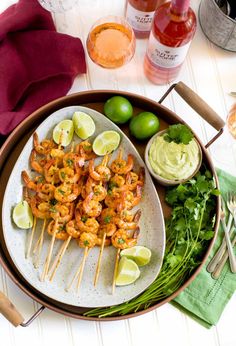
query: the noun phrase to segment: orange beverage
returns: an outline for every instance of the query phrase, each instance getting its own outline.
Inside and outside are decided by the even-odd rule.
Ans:
[[[133,57],[135,50],[135,37],[133,31],[131,27],[123,18],[114,16],[109,16],[96,22],[94,26],[90,30],[87,40],[87,50],[90,57],[95,63],[103,67],[108,68],[117,68],[127,63]]]
[[[236,138],[236,103],[234,104],[233,104],[229,112],[226,123],[227,123],[227,126],[230,133],[234,138],[235,140]]]

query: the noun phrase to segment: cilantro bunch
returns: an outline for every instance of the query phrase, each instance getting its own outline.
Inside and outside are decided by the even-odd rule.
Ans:
[[[203,167],[201,171],[193,178],[187,182],[168,189],[166,195],[166,201],[172,208],[171,217],[166,222],[166,249],[162,268],[160,273],[154,281],[143,293],[127,302],[113,307],[101,308],[92,309],[85,313],[86,316],[104,317],[114,315],[123,315],[136,312],[147,308],[168,297],[184,284],[201,262],[204,255],[209,244],[209,240],[213,237],[214,233],[216,196],[219,195],[219,191],[215,188],[215,182],[210,172]]]
[[[182,143],[183,144],[187,145],[193,138],[194,137],[192,132],[186,125],[180,124],[175,124],[169,126],[164,136],[164,140],[168,142],[172,142],[172,141],[178,144]]]

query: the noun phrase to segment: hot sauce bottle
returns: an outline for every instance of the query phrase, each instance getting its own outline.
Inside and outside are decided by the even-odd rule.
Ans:
[[[154,16],[146,53],[144,61],[144,70],[145,74],[149,80],[156,84],[165,84],[174,80],[177,76],[185,59],[191,42],[196,30],[196,17],[193,11],[190,7],[190,0],[173,0],[163,4],[156,9]]]
[[[157,4],[162,0],[127,0],[126,3],[125,15],[126,19],[132,27],[137,38],[144,38],[148,37],[150,32],[153,18]]]

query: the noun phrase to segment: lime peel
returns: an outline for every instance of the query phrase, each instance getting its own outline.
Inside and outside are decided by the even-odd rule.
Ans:
[[[67,146],[71,143],[73,136],[74,132],[74,128],[73,121],[69,119],[64,119],[66,120],[63,120],[56,125],[53,130],[53,139],[55,142],[56,143],[65,147],[66,146]]]
[[[135,246],[134,246],[131,248],[125,249],[121,251],[120,256],[122,257],[124,256],[128,258],[133,260],[138,266],[142,266],[146,265],[150,262],[151,256],[151,250],[146,247],[139,245]]]
[[[74,129],[77,136],[83,140],[84,140],[93,135],[96,129],[94,121],[90,115],[84,112],[80,111],[75,111],[77,112],[74,112],[72,119],[74,125]]]
[[[117,149],[120,143],[120,135],[118,132],[111,130],[107,130],[109,131],[104,131],[98,135],[95,139],[93,143],[93,151],[94,151],[96,155],[103,156],[107,154],[109,154],[113,151]]]
[[[30,207],[27,201],[21,201],[14,207],[12,216],[13,218],[13,220],[17,227],[21,228],[22,229],[28,229],[32,227],[33,225],[33,215]]]
[[[134,261],[123,256],[120,260],[118,266],[116,278],[115,283],[118,286],[123,286],[128,285],[135,282],[139,277],[140,275],[140,271],[138,266]]]

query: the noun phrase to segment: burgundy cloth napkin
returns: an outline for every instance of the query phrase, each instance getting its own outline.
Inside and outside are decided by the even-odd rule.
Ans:
[[[54,99],[65,95],[69,90],[72,85],[74,79],[78,74],[86,72],[86,67],[84,50],[80,39],[63,34],[57,33],[50,13],[41,7],[37,0],[21,0],[16,4],[11,6],[4,12],[0,16],[0,135],[8,135],[22,120],[39,107]]]

